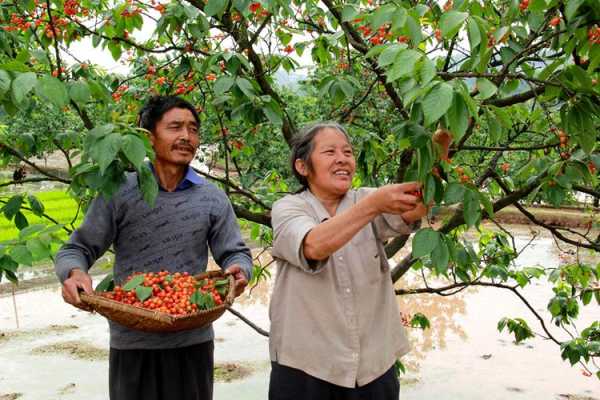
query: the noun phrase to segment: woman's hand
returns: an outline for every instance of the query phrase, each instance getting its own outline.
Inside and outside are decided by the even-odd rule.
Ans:
[[[400,214],[402,218],[408,226],[409,225],[420,220],[426,215],[428,211],[428,207],[426,207],[424,203],[420,202],[419,201],[413,209]]]
[[[421,202],[421,200],[417,193],[420,191],[421,184],[418,182],[408,182],[399,184],[392,184],[381,187],[369,195],[369,200],[378,212],[376,213],[402,214],[414,211]],[[409,219],[411,214],[408,214]]]

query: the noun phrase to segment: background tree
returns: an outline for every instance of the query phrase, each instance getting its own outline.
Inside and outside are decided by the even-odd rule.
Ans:
[[[189,0],[185,1],[89,0],[5,0],[0,2],[0,99],[4,111],[0,153],[2,165],[27,165],[37,176],[24,176],[18,167],[6,185],[43,180],[64,182],[82,207],[95,195],[111,196],[123,180],[125,170],[137,170],[146,201],[152,203],[158,188],[143,160],[153,154],[144,132],[134,128],[136,111],[149,94],[179,94],[197,104],[202,117],[203,143],[216,146],[218,167],[205,175],[225,188],[239,217],[247,222],[254,238],[270,244],[269,213],[271,202],[296,188],[287,165],[287,147],[299,126],[310,120],[336,120],[348,126],[354,139],[358,168],[355,184],[377,185],[408,180],[424,182],[424,200],[449,210],[437,225],[424,227],[412,238],[412,253],[392,268],[395,281],[412,268],[422,272],[422,287],[396,290],[398,295],[421,293],[449,295],[472,285],[510,290],[528,306],[542,335],[560,346],[561,357],[599,374],[596,362],[600,353],[600,321],[576,331],[575,324],[581,307],[600,305],[600,265],[584,261],[584,252],[599,253],[598,216],[591,210],[587,229],[573,229],[545,223],[525,208],[531,203],[572,204],[581,193],[600,199],[597,171],[600,166],[598,149],[600,37],[600,3],[596,0],[455,1],[440,4],[430,1],[303,1]],[[530,221],[577,250],[577,262],[555,268],[517,268],[513,262],[519,251],[506,228],[481,233],[477,247],[464,239],[466,229],[479,226],[507,206],[514,206]],[[44,217],[44,205],[31,193],[20,193],[2,198],[4,216],[15,223],[21,233],[1,246],[0,274],[14,281],[17,267],[50,256],[59,230],[73,228],[54,223],[29,225],[23,210]],[[79,42],[104,49],[131,67],[126,75],[110,74],[72,51]],[[555,290],[547,305],[555,327],[549,326],[520,290],[535,279],[550,279]],[[534,335],[524,316],[500,320],[497,328],[514,333],[517,343]],[[303,81],[291,87],[278,84],[282,71],[293,73],[309,57],[312,65]],[[63,155],[69,171],[47,170],[32,157],[58,153]],[[409,237],[400,237],[387,244],[388,255],[396,254]],[[411,322],[426,327],[427,319],[419,313]],[[432,288],[426,279],[437,276],[444,284]],[[557,331],[566,331],[571,339],[559,340]],[[267,269],[256,266],[258,276]]]

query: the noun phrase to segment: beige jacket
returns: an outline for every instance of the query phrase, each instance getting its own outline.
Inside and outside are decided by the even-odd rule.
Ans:
[[[408,352],[409,345],[401,319],[386,260],[381,262],[373,228],[369,223],[348,243],[325,260],[309,265],[303,254],[303,240],[310,230],[330,216],[317,198],[309,190],[299,194],[286,196],[275,203],[272,210],[272,223],[274,232],[273,251],[278,267],[270,308],[270,359],[283,365],[299,369],[310,375],[337,385],[351,388],[365,385],[385,373],[399,357]],[[410,233],[410,229],[399,216],[386,214],[373,219],[379,242],[398,235]],[[375,189],[363,188],[348,192],[337,208],[341,213]]]

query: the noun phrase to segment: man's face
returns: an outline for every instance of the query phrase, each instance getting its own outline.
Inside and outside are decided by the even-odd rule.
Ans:
[[[194,157],[199,144],[198,126],[193,114],[190,110],[182,108],[173,108],[165,113],[157,123],[153,132],[150,136],[150,140],[156,154],[156,162],[161,164],[188,165]]]

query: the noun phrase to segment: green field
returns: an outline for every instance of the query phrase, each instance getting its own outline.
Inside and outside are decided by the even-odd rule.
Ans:
[[[46,192],[36,192],[35,195],[44,206],[44,213],[60,223],[65,224],[71,229],[70,225],[77,212],[77,202],[73,199],[64,191],[48,191]],[[0,243],[17,237],[19,232],[13,221],[7,220],[4,214],[0,214]],[[53,225],[51,221],[45,218],[36,216],[31,211],[21,210],[30,224],[40,224]],[[81,210],[74,223],[76,228],[81,222],[84,214]],[[64,241],[68,238],[68,233],[64,230],[59,234]],[[13,194],[6,194],[2,197],[6,199],[10,198]]]

